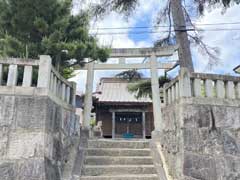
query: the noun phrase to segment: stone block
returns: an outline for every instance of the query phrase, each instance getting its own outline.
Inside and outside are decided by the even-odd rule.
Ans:
[[[17,166],[17,174],[18,180],[45,180],[45,172],[44,159],[26,159],[28,160],[24,160],[18,161]]]
[[[216,168],[214,159],[209,156],[200,155],[196,154],[193,154],[185,152],[183,168],[183,174],[190,177],[198,179],[212,180],[216,180],[217,179]]]
[[[1,95],[0,98],[0,126],[10,126],[14,124],[14,113],[15,101],[15,97],[13,96],[5,96]]]
[[[235,138],[233,135],[226,131],[224,131],[223,134],[223,149],[225,154],[235,155],[239,156],[240,154],[240,148],[239,144],[237,144],[236,136]],[[239,165],[240,167],[240,164]]]
[[[227,128],[231,128],[236,129],[236,130],[240,128],[240,109],[237,107],[233,107],[215,106],[213,109],[213,111],[215,119],[215,123],[216,127]]]
[[[9,139],[10,128],[6,126],[1,126],[0,129],[0,159],[3,158],[5,158],[7,154],[8,143]]]
[[[11,132],[9,139],[8,148],[8,153],[7,155],[8,159],[18,159],[34,157],[43,157],[44,153],[44,133],[42,132],[31,132],[25,131],[27,132],[17,131],[13,131],[15,132]]]
[[[44,147],[45,145],[44,150],[44,157],[48,158],[49,160],[53,160],[53,140],[54,138],[52,133],[47,132],[46,134],[45,132],[44,139]]]
[[[16,177],[16,167],[13,162],[2,162],[4,161],[0,162],[0,174],[1,180],[14,180],[18,179]]]
[[[210,109],[208,106],[198,105],[185,105],[185,106],[181,108],[183,108],[182,115],[183,121],[183,125],[185,128],[194,127],[200,127],[198,128],[209,127],[211,124],[211,116]]]
[[[60,173],[58,165],[52,163],[52,161],[46,158],[44,164],[45,169],[47,169],[45,178],[47,179],[45,180],[58,180],[62,179],[60,177]]]
[[[217,156],[215,157],[216,161],[217,177],[217,179],[229,180],[234,179],[232,180],[239,179],[240,177],[240,166],[239,161],[240,163],[240,159],[239,157],[235,157],[230,155],[226,155],[222,156]]]
[[[39,97],[40,98],[34,97],[16,97],[16,106],[15,110],[16,124],[17,128],[28,129],[43,129],[46,117],[47,104],[47,100],[48,99]]]

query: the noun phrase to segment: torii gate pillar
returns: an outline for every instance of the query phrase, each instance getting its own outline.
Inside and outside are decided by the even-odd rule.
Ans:
[[[150,62],[151,70],[151,82],[152,94],[153,106],[154,124],[154,130],[156,131],[160,131],[162,120],[161,103],[160,95],[159,84],[158,75],[157,62],[157,58],[154,54],[152,55],[151,56]]]
[[[90,129],[91,114],[92,106],[92,96],[93,88],[94,72],[94,62],[90,62],[87,67],[88,67],[87,72],[87,79],[85,93],[84,101],[84,105],[83,122],[83,127],[87,129]]]

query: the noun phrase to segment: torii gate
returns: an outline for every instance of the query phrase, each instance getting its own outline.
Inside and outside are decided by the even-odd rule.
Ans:
[[[157,62],[157,57],[162,57],[173,56],[174,52],[178,50],[178,46],[166,46],[168,47],[148,48],[132,48],[112,49],[110,56],[110,58],[119,58],[118,64],[110,64],[93,62],[89,59],[88,62],[81,70],[87,70],[87,79],[85,96],[84,103],[83,127],[87,129],[90,129],[91,110],[92,106],[92,96],[93,88],[94,74],[94,70],[114,70],[135,69],[151,69],[151,80],[152,96],[153,104],[154,126],[155,127],[154,131],[159,131],[161,127],[162,118],[160,94],[158,76],[158,69],[163,69],[167,70],[172,69],[175,64],[171,63],[161,63]],[[144,63],[139,63],[125,64],[125,58],[150,58],[150,62]]]

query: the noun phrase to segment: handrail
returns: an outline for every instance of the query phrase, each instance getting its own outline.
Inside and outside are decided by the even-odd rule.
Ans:
[[[164,104],[166,105],[170,104],[174,102],[178,99],[182,97],[188,97],[207,98],[230,99],[240,99],[240,77],[227,75],[212,74],[200,73],[191,73],[186,69],[182,69],[177,77],[175,78],[164,86]]]
[[[12,87],[19,90],[19,88],[26,88],[20,93],[24,95],[24,90],[28,88],[32,90],[32,88],[44,88],[48,92],[50,96],[58,99],[59,100],[71,105],[75,105],[76,84],[65,79],[52,65],[50,56],[41,55],[39,60],[34,59],[12,58],[5,58],[7,59],[0,58],[0,86]],[[38,74],[37,85],[33,85],[33,80],[36,81],[33,76],[33,72],[36,72],[36,69]],[[19,75],[21,70],[18,68],[19,66],[23,67],[23,77],[20,83],[19,81]],[[29,92],[26,92],[26,95],[29,95]],[[6,89],[5,87],[1,89]],[[7,65],[7,69],[5,68]],[[4,79],[4,84],[3,82]]]
[[[7,59],[0,58],[0,64],[6,64],[10,65],[13,64],[17,65],[30,66],[38,66],[39,64],[39,60],[33,59],[16,58],[5,58]]]
[[[52,72],[56,75],[56,77],[70,87],[74,88],[73,87],[73,84],[65,79],[61,74],[60,76],[60,74],[54,67],[53,65],[51,68]]]

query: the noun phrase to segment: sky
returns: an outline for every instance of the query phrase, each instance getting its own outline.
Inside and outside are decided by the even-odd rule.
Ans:
[[[239,29],[234,31],[225,30],[217,31],[201,31],[200,34],[203,38],[203,41],[209,46],[218,48],[220,53],[218,56],[219,59],[218,64],[209,69],[208,64],[208,57],[203,53],[199,47],[192,44],[191,49],[195,71],[205,73],[226,74],[237,75],[233,73],[233,68],[240,64],[240,11],[240,5],[233,5],[223,13],[222,7],[211,9],[212,10],[207,9],[204,14],[204,16],[198,17],[194,17],[193,21],[197,24],[199,28],[208,29]],[[137,31],[146,31],[146,29],[136,29],[136,27],[152,27],[155,22],[157,14],[160,8],[164,6],[164,1],[154,0],[140,0],[137,8],[128,20],[121,15],[113,12],[106,16],[101,20],[91,22],[91,33],[98,34],[97,36],[100,45],[102,45],[114,48],[124,48],[147,47],[152,47],[154,42],[165,35],[164,33],[157,33],[135,34],[133,33]],[[77,90],[81,93],[85,91],[86,76],[87,72],[85,71],[76,71],[76,77],[69,79],[77,83]],[[101,77],[112,77],[122,71],[95,71],[94,82],[94,89],[95,87]],[[101,35],[101,33],[107,33],[120,32],[118,31],[124,32],[124,34],[118,35]],[[116,29],[102,30],[98,28],[107,28],[132,27],[128,29]],[[147,77],[151,76],[148,69],[140,71]],[[75,13],[82,4],[75,4]],[[238,21],[238,24],[230,24],[218,25],[222,23],[234,23]],[[177,70],[174,72],[170,73],[170,76],[175,76]],[[159,75],[163,75],[163,71],[159,70]],[[171,60],[176,60],[177,56],[175,55]],[[135,59],[136,62],[142,61],[142,59]],[[107,63],[114,62],[111,59]],[[164,58],[159,60],[164,62]],[[161,28],[160,31],[167,29]],[[210,24],[216,24],[214,25],[208,25]],[[85,1],[90,2],[90,0]]]

